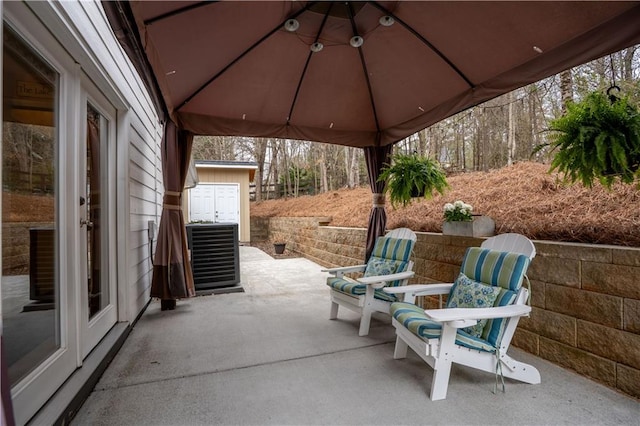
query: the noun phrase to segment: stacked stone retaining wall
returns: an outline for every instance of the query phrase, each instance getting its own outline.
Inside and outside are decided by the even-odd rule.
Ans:
[[[577,372],[640,399],[640,248],[534,241],[537,254],[528,271],[532,287],[531,303],[533,310],[530,317],[521,320],[513,341],[514,345],[540,357]],[[288,248],[326,267],[345,266],[363,263],[366,230],[362,228],[343,228],[327,226],[328,218],[271,218],[268,222],[268,239],[287,241]],[[483,239],[466,237],[447,236],[433,233],[417,233],[418,238],[415,249],[415,276],[410,283],[451,282],[456,278],[466,247],[480,245]]]

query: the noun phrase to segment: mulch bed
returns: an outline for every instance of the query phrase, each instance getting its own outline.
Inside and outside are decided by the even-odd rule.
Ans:
[[[549,165],[530,162],[522,162],[509,167],[487,172],[472,172],[448,176],[450,187],[443,195],[436,195],[431,200],[419,199],[406,208],[399,207],[395,209],[387,204],[388,229],[408,227],[415,231],[430,232],[442,232],[443,210],[444,203],[461,200],[472,205],[475,213],[491,216],[496,223],[496,233],[518,232],[536,240],[560,241],[629,246],[640,246],[640,191],[636,185],[616,184],[610,192],[597,183],[590,189],[578,184],[570,185],[563,182],[558,174],[548,172]],[[251,217],[297,217],[312,216],[333,217],[330,226],[367,227],[372,198],[370,188],[337,190],[314,196],[255,202],[251,204]]]

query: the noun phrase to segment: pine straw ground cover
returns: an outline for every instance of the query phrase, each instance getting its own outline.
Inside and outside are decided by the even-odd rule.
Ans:
[[[395,209],[387,205],[388,228],[407,227],[415,231],[432,232],[442,232],[443,208],[445,203],[460,200],[473,205],[474,213],[488,215],[496,221],[496,233],[518,232],[536,240],[544,240],[632,246],[640,246],[640,190],[634,185],[616,184],[610,192],[596,183],[593,188],[586,188],[580,184],[566,185],[561,182],[558,175],[548,173],[549,165],[526,162],[488,172],[474,172],[448,176],[450,187],[443,196],[437,195],[430,200],[421,199],[406,208],[399,207]],[[332,217],[331,226],[367,227],[372,198],[370,188],[343,189],[318,195],[251,203],[251,217],[287,217],[320,216]]]

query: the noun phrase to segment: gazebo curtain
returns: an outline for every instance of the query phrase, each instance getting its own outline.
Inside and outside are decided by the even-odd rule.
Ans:
[[[187,248],[187,240],[181,200],[189,165],[193,137],[192,133],[178,129],[173,121],[168,121],[165,126],[162,153],[162,161],[163,179],[165,190],[163,201],[163,209],[160,222],[155,256],[154,260],[151,296],[166,300],[173,300],[195,296],[195,288]]]
[[[377,238],[385,233],[387,219],[385,209],[385,197],[383,193],[386,183],[384,182],[378,182],[378,178],[381,173],[381,169],[384,164],[390,161],[391,153],[393,149],[393,145],[388,145],[384,146],[369,146],[364,148],[365,156],[370,184],[373,195],[373,202],[368,225],[366,244],[366,251],[365,262],[368,260],[373,249]]]

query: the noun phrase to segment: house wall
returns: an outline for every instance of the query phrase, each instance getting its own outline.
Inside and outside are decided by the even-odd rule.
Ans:
[[[239,184],[239,202],[240,206],[239,223],[239,241],[247,244],[250,240],[250,210],[249,186],[250,182],[249,177],[249,170],[245,169],[237,169],[202,167],[196,166],[198,174],[198,179],[200,183],[214,183],[219,184],[230,183]],[[183,209],[187,221],[190,213],[189,212],[188,197],[184,197],[183,202]]]
[[[149,301],[152,267],[152,257],[155,241],[155,234],[152,240],[149,235],[149,220],[159,224],[163,191],[161,161],[162,125],[144,85],[137,72],[115,38],[99,2],[68,1],[52,4],[71,28],[77,28],[75,36],[83,42],[75,49],[74,56],[87,59],[81,63],[96,85],[103,88],[103,92],[119,98],[117,131],[118,229],[118,271],[119,321],[133,321]],[[61,29],[59,37],[71,37]]]
[[[570,369],[635,397],[640,397],[640,248],[542,241],[534,241],[537,253],[528,271],[532,287],[532,315],[521,320],[513,341],[513,345],[554,363]],[[268,222],[268,238],[287,241],[287,247],[326,267],[363,264],[366,229],[320,226],[327,218],[271,218]],[[418,232],[415,250],[415,276],[411,283],[451,282],[456,278],[466,247],[480,245],[483,239]]]
[[[110,240],[112,253],[110,272],[117,282],[117,322],[107,333],[108,337],[96,346],[121,344],[124,332],[149,303],[153,253],[156,234],[149,234],[149,222],[159,222],[162,205],[161,138],[163,129],[143,83],[113,34],[100,2],[70,0],[63,2],[3,2],[3,18],[27,35],[38,52],[46,52],[50,57],[64,45],[65,79],[60,91],[67,120],[59,122],[65,144],[64,136],[75,142],[80,134],[79,112],[86,106],[80,97],[86,80],[99,91],[117,111],[115,119],[115,163],[109,184],[114,190],[116,215]],[[53,362],[61,363],[62,356],[46,364],[41,373],[13,395],[17,424],[25,424],[37,410],[39,418],[31,420],[36,424],[53,424],[72,412],[65,411],[71,400],[80,401],[75,396],[77,381],[64,379],[71,376],[88,378],[107,357],[110,349],[96,350],[82,360],[82,327],[80,287],[84,284],[79,274],[69,273],[70,280],[62,280],[65,304],[71,307],[62,326],[68,347],[71,360],[71,371],[67,372],[67,361],[60,370]],[[78,263],[74,251],[79,245],[70,243],[79,240],[80,228],[75,220],[79,213],[69,207],[67,221],[75,226],[64,226],[64,240],[70,254],[62,257],[62,269],[73,271]],[[77,164],[69,164],[70,173],[64,170],[60,173],[68,187],[65,195],[80,191],[74,183]],[[12,229],[8,237],[8,228],[2,227],[3,246],[24,239],[19,229]],[[105,357],[95,362],[86,362],[92,356]],[[72,64],[66,66],[68,54]],[[21,400],[32,400],[28,405]]]

